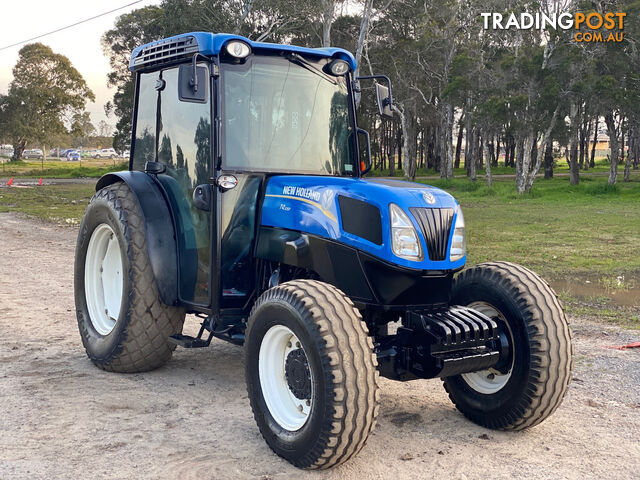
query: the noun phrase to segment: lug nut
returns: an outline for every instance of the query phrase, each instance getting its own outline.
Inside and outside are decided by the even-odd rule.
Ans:
[[[300,348],[301,345],[300,342],[296,342],[296,347],[299,348]]]

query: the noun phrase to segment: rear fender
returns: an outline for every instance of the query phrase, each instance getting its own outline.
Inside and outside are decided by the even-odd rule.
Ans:
[[[121,171],[107,174],[100,178],[96,185],[96,191],[120,181],[125,182],[129,187],[136,197],[143,217],[148,255],[161,300],[167,305],[173,306],[178,304],[178,261],[174,227],[170,208],[160,187],[151,176],[139,171]]]

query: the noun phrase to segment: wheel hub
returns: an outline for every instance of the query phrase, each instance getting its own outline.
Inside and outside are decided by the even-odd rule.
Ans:
[[[493,368],[462,374],[461,376],[468,386],[479,393],[489,395],[493,394],[503,389],[510,379],[514,364],[513,337],[508,323],[502,313],[497,309],[488,303],[478,301],[467,306],[476,310],[493,319],[498,323],[499,330],[499,340],[500,360]]]
[[[290,352],[286,358],[285,369],[285,376],[287,380],[289,388],[295,397],[301,400],[310,399],[311,395],[311,375],[306,355],[302,349],[298,348]]]

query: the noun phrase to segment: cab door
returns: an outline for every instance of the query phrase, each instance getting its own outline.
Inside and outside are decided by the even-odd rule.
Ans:
[[[194,189],[199,185],[211,183],[212,157],[211,99],[209,84],[209,66],[202,62],[198,66],[198,76],[202,77],[201,90],[205,93],[196,100],[185,98],[180,93],[180,83],[185,81],[184,76],[190,74],[191,64],[167,68],[156,72],[139,74],[138,83],[135,131],[131,169],[144,170],[146,161],[158,161],[166,166],[166,173],[156,176],[164,188],[172,208],[178,246],[179,278],[179,296],[182,303],[206,309],[211,307],[211,226],[213,222],[213,207],[208,211],[195,207],[193,197]]]

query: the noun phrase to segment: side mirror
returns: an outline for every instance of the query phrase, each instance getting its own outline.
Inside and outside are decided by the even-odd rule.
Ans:
[[[393,108],[391,88],[391,83],[389,78],[385,75],[369,75],[367,76],[360,76],[356,78],[357,81],[368,80],[385,81],[386,86],[376,82],[375,84],[377,101],[379,112],[382,117],[392,119],[393,117]]]
[[[178,85],[178,95],[180,101],[199,103],[206,103],[208,86],[207,77],[207,68],[203,66],[197,66],[189,64],[185,64],[179,66]]]
[[[358,155],[360,172],[362,176],[363,176],[371,170],[372,166],[371,160],[370,137],[368,132],[364,129],[358,128],[357,131]]]
[[[392,101],[389,88],[381,84],[377,83],[375,84],[376,90],[376,94],[378,107],[380,115],[383,117],[391,119],[393,118]]]

